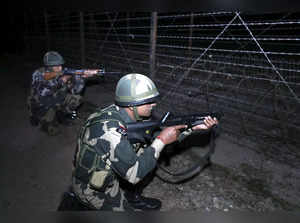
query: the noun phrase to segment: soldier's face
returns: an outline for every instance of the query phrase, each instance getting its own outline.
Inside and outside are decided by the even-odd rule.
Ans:
[[[154,103],[150,104],[146,104],[138,106],[137,107],[137,111],[140,116],[145,117],[150,117],[151,115],[151,113],[154,106],[155,108],[156,104],[157,103]]]
[[[53,66],[52,68],[54,72],[58,72],[62,71],[62,66]]]

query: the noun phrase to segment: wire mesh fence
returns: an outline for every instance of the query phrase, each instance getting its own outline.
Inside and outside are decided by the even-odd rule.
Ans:
[[[26,15],[26,33],[25,40],[28,52],[36,52],[42,55],[47,50],[57,50],[65,57],[69,66],[82,67],[104,66],[107,71],[119,71],[124,74],[129,73],[142,73],[150,76],[156,83],[161,93],[162,97],[155,112],[159,115],[167,111],[177,114],[185,114],[221,110],[225,115],[222,121],[222,131],[236,141],[249,140],[256,143],[255,149],[284,160],[288,157],[299,158],[300,132],[300,74],[299,51],[300,13],[269,13],[263,14],[236,12],[184,13],[119,12],[106,12],[91,11],[85,12],[44,13],[39,15]],[[121,76],[111,76],[110,80],[115,83]]]

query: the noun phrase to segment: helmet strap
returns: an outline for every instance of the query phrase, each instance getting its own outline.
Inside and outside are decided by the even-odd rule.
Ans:
[[[142,119],[139,115],[137,111],[137,107],[135,106],[133,106],[133,110],[135,118],[137,121],[141,121]]]

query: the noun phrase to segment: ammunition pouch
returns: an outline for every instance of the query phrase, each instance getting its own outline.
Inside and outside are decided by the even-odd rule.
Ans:
[[[114,176],[111,170],[108,170],[104,169],[102,170],[98,170],[93,172],[90,177],[89,184],[92,188],[98,191],[104,192],[106,188],[111,187],[114,179]]]
[[[76,161],[75,173],[75,177],[83,183],[88,185],[93,189],[101,192],[105,192],[106,188],[111,187],[115,178],[114,174],[110,167],[102,157],[86,145],[85,144],[83,149],[78,162]]]
[[[110,152],[89,144],[89,143],[85,141],[84,137],[86,129],[90,126],[101,122],[101,120],[109,118],[111,121],[111,115],[108,116],[106,112],[101,111],[93,118],[87,120],[82,129],[80,135],[79,147],[76,150],[76,154],[74,158],[75,168],[75,174],[74,172],[76,178],[96,191],[105,192],[106,189],[113,186],[114,182],[117,177],[115,173],[112,168],[111,163],[109,160]],[[118,114],[117,111],[113,113]]]

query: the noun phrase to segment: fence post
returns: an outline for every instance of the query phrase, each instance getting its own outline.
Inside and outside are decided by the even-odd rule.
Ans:
[[[156,48],[157,30],[157,12],[152,12],[151,17],[151,28],[150,45],[150,62],[149,60],[150,66],[150,78],[152,78],[153,79],[155,75],[155,54]]]
[[[80,36],[81,52],[81,65],[84,66],[85,66],[85,42],[84,27],[84,17],[83,12],[80,12]]]
[[[44,11],[44,15],[45,27],[45,31],[46,47],[47,51],[51,50],[50,49],[50,43],[49,30],[48,19],[48,15],[46,11]]]

